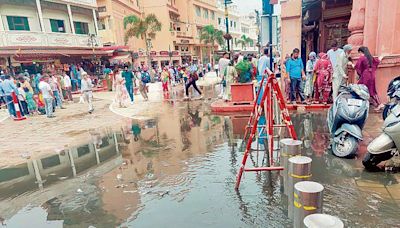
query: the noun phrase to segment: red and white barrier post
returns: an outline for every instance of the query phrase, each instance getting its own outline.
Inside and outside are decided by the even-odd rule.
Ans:
[[[12,92],[11,94],[12,96],[14,107],[16,113],[16,117],[14,119],[15,121],[19,121],[24,120],[27,118],[21,114],[21,111],[19,106],[19,102],[15,92]]]

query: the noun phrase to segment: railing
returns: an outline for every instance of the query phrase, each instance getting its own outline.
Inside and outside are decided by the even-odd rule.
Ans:
[[[49,33],[26,31],[2,31],[0,34],[0,47],[13,46],[41,46],[78,47],[88,47],[88,42],[89,36],[87,35],[74,34],[62,33]],[[102,43],[100,37],[96,37],[97,44],[101,47]]]
[[[97,3],[96,0],[51,0],[54,2],[58,2],[70,4],[75,5],[83,5],[93,7],[97,7]]]

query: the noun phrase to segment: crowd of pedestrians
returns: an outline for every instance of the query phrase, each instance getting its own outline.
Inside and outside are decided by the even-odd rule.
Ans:
[[[273,69],[270,69],[275,75],[281,88],[285,95],[288,102],[295,104],[299,102],[306,105],[318,103],[323,104],[331,103],[338,96],[340,88],[348,84],[349,73],[347,69],[352,68],[358,73],[358,83],[363,84],[367,86],[371,97],[371,102],[378,110],[384,108],[378,97],[375,83],[376,71],[381,59],[372,57],[367,47],[360,47],[358,50],[360,57],[354,65],[350,56],[353,47],[348,44],[340,48],[337,42],[333,42],[329,51],[325,53],[310,52],[306,64],[304,64],[300,56],[300,51],[297,47],[282,61],[278,52],[271,57],[268,47],[264,49],[260,56],[250,55],[244,56],[239,53],[235,54],[231,59],[227,52],[218,62],[218,67],[219,75],[222,79],[223,88],[220,97],[227,101],[231,99],[230,89],[230,85],[235,82],[239,83],[248,82],[256,79],[260,81],[262,75],[266,75],[266,69],[269,68],[271,58],[273,62]]]

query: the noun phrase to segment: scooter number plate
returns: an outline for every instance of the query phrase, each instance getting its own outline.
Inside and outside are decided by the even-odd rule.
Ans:
[[[362,104],[362,100],[358,99],[349,99],[348,101],[348,105],[352,106],[356,106],[360,107]]]

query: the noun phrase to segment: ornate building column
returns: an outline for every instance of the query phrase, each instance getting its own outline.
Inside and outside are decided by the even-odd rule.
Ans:
[[[353,45],[353,54],[356,54],[359,47],[363,45],[364,37],[365,14],[366,1],[367,0],[353,0],[353,5],[351,13],[351,16],[349,24],[349,31],[351,32],[351,36],[348,39],[348,43]]]
[[[366,0],[365,13],[364,37],[363,45],[368,47],[372,55],[377,55],[378,53],[377,47],[378,33],[377,34],[378,28],[378,23],[380,23],[379,11],[379,7],[381,3],[381,1],[371,0]]]

